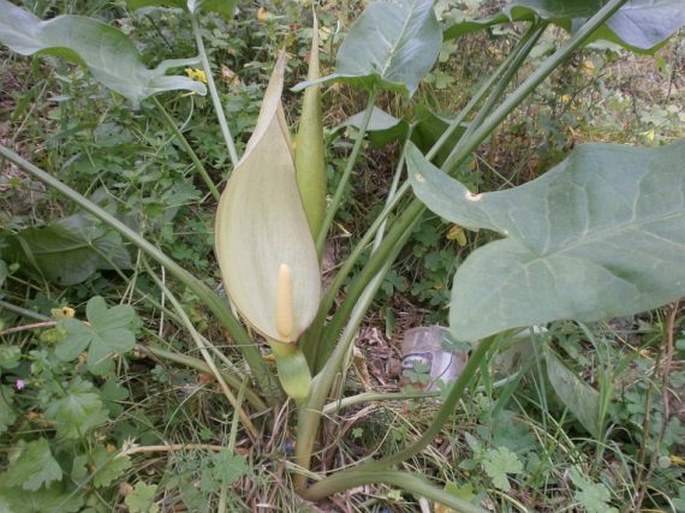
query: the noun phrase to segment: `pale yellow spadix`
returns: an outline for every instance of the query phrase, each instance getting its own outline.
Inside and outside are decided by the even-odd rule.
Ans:
[[[276,327],[282,341],[291,341],[294,330],[293,293],[293,280],[290,268],[287,264],[280,264],[279,269],[276,302]]]
[[[265,337],[279,342],[294,342],[310,324],[317,312],[320,296],[320,270],[314,243],[307,221],[297,184],[289,134],[281,103],[286,56],[281,52],[267,87],[255,130],[247,144],[245,152],[228,181],[218,206],[215,229],[215,248],[222,276],[228,294],[243,318]],[[287,305],[288,317],[280,318],[281,305]],[[281,271],[284,265],[288,271]]]

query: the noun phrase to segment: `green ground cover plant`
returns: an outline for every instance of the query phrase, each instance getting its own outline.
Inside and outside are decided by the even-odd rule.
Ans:
[[[3,193],[29,189],[27,196],[6,194],[0,245],[0,299],[3,312],[0,352],[0,433],[2,437],[0,511],[247,511],[267,507],[294,512],[344,504],[359,511],[434,507],[434,511],[682,511],[682,424],[674,413],[684,373],[672,370],[683,350],[678,301],[685,293],[685,178],[679,107],[639,107],[643,147],[617,144],[611,133],[571,149],[567,137],[593,123],[571,114],[587,71],[594,91],[603,91],[588,45],[615,45],[598,55],[655,53],[669,43],[685,23],[685,11],[676,0],[514,1],[502,9],[473,1],[471,15],[458,3],[411,0],[371,2],[357,13],[333,6],[246,7],[219,1],[136,0],[108,6],[17,5],[1,0],[0,38],[7,68],[27,70],[27,80],[17,91],[10,120],[24,134],[4,134],[0,151],[7,169]],[[452,346],[471,353],[458,380],[437,392],[368,390],[368,368],[354,343],[380,291],[385,292],[386,331],[397,329],[392,297],[407,291],[449,320]],[[428,100],[459,86],[449,62],[464,40],[506,33],[503,50],[455,110],[437,113]],[[551,142],[539,161],[513,170],[500,191],[479,169],[491,165],[479,149],[538,129],[538,122]],[[378,203],[361,223],[349,210],[375,146],[393,158]],[[360,113],[329,126],[321,96],[344,90],[345,102],[366,104]],[[519,112],[535,94],[545,95],[561,115],[520,120]],[[343,258],[326,263],[337,220],[354,227]],[[584,68],[578,85],[559,71],[577,57]],[[375,493],[364,499],[339,494],[371,484]],[[423,267],[410,287],[406,276],[420,260]],[[334,18],[349,24],[343,34],[331,30]],[[640,313],[639,324],[615,325]],[[390,405],[406,401],[402,414]]]

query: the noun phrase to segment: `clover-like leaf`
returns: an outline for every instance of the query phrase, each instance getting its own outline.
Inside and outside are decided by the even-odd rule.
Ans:
[[[610,506],[611,494],[608,488],[603,483],[595,483],[583,475],[578,467],[574,466],[569,470],[569,475],[574,485],[578,489],[575,493],[575,498],[583,507],[587,513],[617,513],[617,509]]]
[[[615,145],[593,144],[579,146],[567,159],[541,177],[520,187],[498,192],[474,194],[429,163],[414,146],[407,151],[409,173],[415,193],[435,213],[466,228],[493,230],[505,237],[475,250],[457,270],[452,291],[450,323],[458,339],[475,340],[510,328],[540,324],[560,319],[596,320],[633,314],[660,306],[685,295],[685,268],[682,264],[685,247],[685,174],[681,170],[685,157],[685,143],[677,143],[667,147],[646,149]]]
[[[505,492],[511,490],[508,474],[519,474],[523,472],[523,465],[516,454],[506,447],[500,447],[486,451],[482,465],[485,472],[492,480],[495,487]]]
[[[157,493],[158,485],[149,485],[142,481],[138,481],[132,491],[127,495],[124,501],[126,505],[129,509],[130,513],[157,513],[159,509],[154,500]]]
[[[86,307],[87,323],[72,318],[59,321],[58,326],[66,331],[67,335],[65,339],[58,343],[55,349],[56,356],[63,361],[70,361],[77,357],[82,351],[88,350],[88,356],[87,365],[89,370],[95,374],[101,375],[106,374],[113,369],[112,355],[115,353],[122,354],[131,350],[135,344],[135,337],[130,327],[136,317],[134,309],[129,305],[118,305],[108,309],[103,297],[97,296],[90,299]]]
[[[225,485],[231,485],[239,478],[249,472],[250,468],[247,464],[244,456],[237,455],[225,449],[211,456],[213,465],[211,469],[212,474],[215,480]]]
[[[17,459],[11,463],[3,477],[6,486],[20,487],[24,490],[35,491],[42,487],[47,487],[53,482],[62,480],[63,471],[53,456],[47,439],[40,438],[27,443],[22,447],[21,452]]]
[[[298,189],[291,145],[281,103],[285,57],[283,52],[279,58],[267,88],[255,130],[247,145],[245,153],[230,177],[218,205],[215,230],[216,252],[222,276],[229,296],[243,317],[259,332],[272,340],[290,342],[296,340],[312,321],[318,309],[320,293],[320,273],[317,254]]]
[[[128,455],[116,452],[110,453],[104,446],[99,446],[94,452],[92,457],[91,470],[93,473],[93,486],[98,487],[107,486],[120,477],[132,466],[131,460]]]
[[[202,94],[206,93],[205,85],[184,76],[166,76],[168,69],[182,67],[198,63],[198,58],[169,60],[161,62],[155,69],[148,69],[143,63],[135,46],[124,33],[100,21],[83,16],[63,15],[45,21],[5,0],[0,0],[0,41],[14,51],[23,55],[31,55],[38,53],[59,55],[86,66],[98,81],[127,98],[136,107],[147,97],[161,92],[173,90],[187,90]]]
[[[79,438],[89,431],[99,426],[107,420],[107,415],[99,395],[92,384],[77,377],[66,389],[64,396],[50,403],[45,412],[46,418],[57,423],[57,431],[60,436],[67,438]]]

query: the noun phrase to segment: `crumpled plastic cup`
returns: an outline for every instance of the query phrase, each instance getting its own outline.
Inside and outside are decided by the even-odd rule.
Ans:
[[[448,351],[443,348],[442,344],[449,333],[448,329],[438,325],[433,326],[412,328],[405,332],[401,348],[402,352],[402,370],[403,382],[411,384],[418,388],[431,391],[438,390],[440,381],[446,384],[458,378],[467,360],[467,353],[463,351]]]

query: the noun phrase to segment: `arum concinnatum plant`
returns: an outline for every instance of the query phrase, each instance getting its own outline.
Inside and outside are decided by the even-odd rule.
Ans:
[[[299,337],[310,324],[318,310],[321,286],[319,263],[313,238],[299,191],[292,145],[281,102],[286,53],[281,52],[266,90],[256,127],[248,143],[244,154],[228,181],[217,208],[215,238],[217,258],[228,294],[243,318],[259,333],[265,337],[275,355],[280,380],[287,394],[298,401],[308,396],[311,378],[307,362],[297,343]]]
[[[281,103],[286,57],[280,53],[265,93],[257,124],[222,193],[216,213],[216,257],[229,299],[250,331],[238,322],[227,302],[134,231],[89,200],[3,146],[0,154],[62,193],[114,229],[165,268],[204,301],[231,335],[250,367],[251,392],[245,396],[255,411],[282,398],[256,344],[263,338],[273,352],[282,389],[296,404],[294,484],[301,495],[314,501],[349,488],[375,482],[401,487],[462,512],[483,510],[396,468],[429,446],[502,339],[521,328],[561,319],[591,320],[642,311],[685,295],[682,248],[685,244],[685,183],[681,169],[685,151],[683,143],[653,150],[606,145],[584,145],[540,179],[520,187],[493,193],[470,191],[450,176],[533,90],[577,49],[592,39],[608,39],[632,51],[651,52],[685,23],[681,0],[589,2],[585,0],[551,1],[512,0],[501,14],[485,19],[439,26],[432,0],[380,0],[372,2],[351,28],[338,53],[335,72],[318,79],[318,44],[314,36],[309,73],[297,137],[292,142]],[[474,351],[459,379],[450,387],[434,420],[422,436],[400,452],[322,477],[316,474],[315,451],[323,418],[360,401],[406,398],[413,394],[365,394],[336,400],[345,391],[340,384],[357,330],[382,280],[426,208],[465,228],[498,232],[499,239],[476,250],[459,266],[453,284],[449,324],[456,339],[471,343]],[[375,98],[383,90],[412,96],[437,58],[443,40],[514,20],[526,28],[511,52],[454,118],[430,116],[398,120],[392,132],[405,145],[385,207],[357,243],[326,290],[321,291],[320,251],[362,148],[366,132],[374,129]],[[130,79],[143,82],[132,88],[110,80],[122,74],[99,67],[116,66],[116,59],[97,60],[106,51],[92,52],[68,31],[69,19],[46,25],[27,17],[28,28],[22,33],[22,14],[12,7],[13,23],[0,23],[0,41],[24,54],[55,46],[77,52],[99,80],[138,103],[160,90],[200,88],[178,77],[160,77],[164,70],[145,71],[132,50],[125,55],[137,71]],[[337,187],[327,205],[320,86],[331,81],[346,82],[368,93],[367,108],[359,117],[357,137]],[[553,23],[572,32],[517,88],[510,85],[545,30]],[[602,433],[607,409],[589,407],[581,413],[576,405],[566,404],[593,432]],[[206,370],[207,364],[151,346],[149,350],[161,358]],[[136,6],[150,4],[180,7],[179,0],[136,0]],[[103,30],[116,42],[123,36],[89,23],[90,34]],[[31,33],[41,41],[39,47],[24,49]],[[197,45],[207,72],[211,73],[202,45]],[[355,265],[368,250],[367,262],[356,272]],[[227,386],[241,382],[234,376],[226,380]],[[207,9],[220,2],[198,2]],[[192,8],[193,26],[197,30],[197,14]],[[98,45],[97,37],[88,39],[88,46]]]

